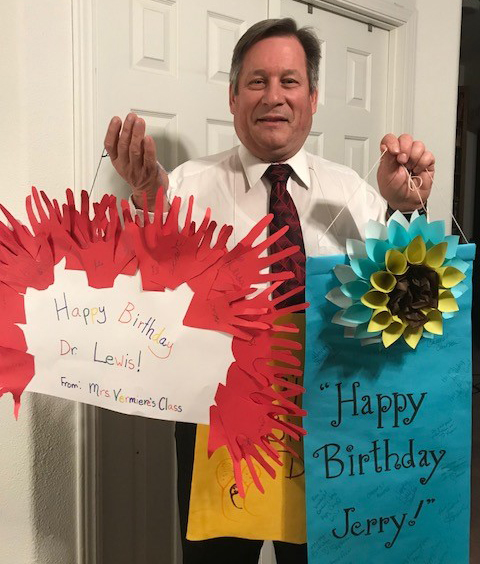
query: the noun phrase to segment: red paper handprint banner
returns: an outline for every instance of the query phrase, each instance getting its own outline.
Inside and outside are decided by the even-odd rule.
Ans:
[[[272,292],[292,273],[263,273],[271,264],[296,251],[295,247],[266,257],[269,245],[284,232],[260,240],[272,217],[267,215],[232,250],[227,246],[233,228],[225,225],[218,229],[208,209],[200,223],[192,221],[194,202],[175,198],[167,214],[163,212],[161,197],[157,199],[154,215],[144,210],[132,218],[128,204],[122,201],[120,218],[115,197],[106,195],[91,207],[87,193],[82,192],[80,210],[76,208],[72,191],[67,191],[65,204],[52,200],[34,188],[26,203],[30,229],[18,222],[2,205],[6,223],[0,222],[0,300],[3,314],[0,323],[0,396],[8,392],[13,395],[16,417],[24,389],[95,405],[124,413],[162,419],[207,423],[212,425],[210,451],[225,445],[231,453],[236,473],[240,471],[240,460],[244,457],[253,470],[253,458],[271,474],[275,471],[266,459],[279,461],[272,440],[278,430],[298,439],[304,430],[285,422],[285,415],[304,415],[292,400],[304,390],[287,382],[284,375],[298,372],[298,362],[292,353],[299,345],[291,340],[274,338],[277,331],[296,331],[296,327],[277,324],[278,317],[305,308],[306,304],[282,309],[282,298],[271,299]],[[178,218],[183,204],[185,208],[181,225]]]

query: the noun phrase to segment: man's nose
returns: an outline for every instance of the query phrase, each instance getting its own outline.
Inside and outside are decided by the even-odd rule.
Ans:
[[[284,103],[284,94],[282,86],[280,82],[276,81],[270,81],[264,90],[263,100],[265,104],[272,106],[278,105]]]

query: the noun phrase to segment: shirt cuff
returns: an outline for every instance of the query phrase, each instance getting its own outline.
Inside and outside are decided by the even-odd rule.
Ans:
[[[143,209],[136,208],[134,203],[133,201],[133,197],[131,194],[128,200],[129,206],[129,207],[132,218],[136,217],[137,216],[143,220],[144,215],[143,213]],[[154,213],[149,211],[148,214],[150,223],[151,222],[153,222],[154,218]],[[168,214],[168,211],[163,213],[163,219],[165,219]]]

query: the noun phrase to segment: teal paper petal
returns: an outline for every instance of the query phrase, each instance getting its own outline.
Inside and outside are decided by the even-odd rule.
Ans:
[[[338,307],[342,309],[346,309],[353,305],[353,300],[345,295],[342,291],[340,287],[335,287],[326,294],[325,298]]]
[[[397,210],[394,213],[389,219],[387,223],[387,228],[391,222],[395,222],[401,225],[404,229],[408,231],[409,227],[409,222],[406,218],[401,212]]]
[[[442,242],[445,237],[445,223],[442,219],[438,221],[435,221],[428,224],[428,239],[435,245]]]
[[[465,274],[469,268],[469,264],[461,259],[457,258],[454,258],[450,260],[446,262],[445,262],[443,266],[451,266],[458,269],[459,270]]]
[[[433,339],[435,335],[424,329],[422,336],[423,337],[430,339]]]
[[[442,315],[443,318],[446,319],[450,319],[454,317],[456,313],[457,312],[443,312]]]
[[[362,259],[367,258],[367,254],[364,241],[362,241],[351,239],[347,239],[346,244],[346,248],[347,254],[351,260],[354,259]]]
[[[401,224],[394,221],[390,221],[388,225],[388,238],[392,246],[399,247],[406,247],[410,241],[409,235],[406,229]]]
[[[352,323],[345,320],[342,317],[345,312],[345,310],[340,310],[336,312],[331,321],[336,325],[340,325],[344,327],[355,327],[359,324],[357,323]]]
[[[379,222],[370,219],[365,228],[365,239],[373,239],[386,240],[388,235],[386,226]]]
[[[351,281],[357,280],[358,278],[357,276],[349,265],[342,265],[340,264],[335,266],[333,270],[335,275],[341,284],[345,284]]]
[[[382,332],[368,332],[367,327],[368,329],[368,323],[365,323],[358,326],[355,331],[355,338],[362,339],[366,339],[376,337],[382,334],[380,333]]]
[[[364,294],[370,290],[371,286],[370,284],[363,280],[355,280],[341,286],[340,288],[344,295],[354,300],[359,300]]]
[[[378,265],[369,259],[362,259],[358,260],[354,259],[351,262],[351,266],[354,272],[361,278],[365,280],[369,280],[371,275],[375,272],[379,270]]]
[[[454,298],[457,299],[466,292],[469,288],[466,284],[462,283],[457,284],[457,285],[450,289]]]
[[[343,320],[353,324],[353,323],[359,325],[359,324],[368,322],[370,320],[372,313],[372,309],[368,308],[362,304],[354,304],[345,311],[342,316]]]
[[[446,236],[444,240],[448,243],[448,245],[446,255],[446,259],[453,259],[456,255],[460,237],[457,235],[448,235],[450,236]]]
[[[420,235],[424,240],[428,240],[428,225],[427,220],[425,215],[419,215],[416,219],[412,220],[408,232],[409,236],[411,240]]]
[[[366,251],[368,256],[371,260],[379,265],[379,270],[383,269],[385,262],[385,254],[392,246],[388,241],[373,239],[367,239],[365,243],[366,245]]]

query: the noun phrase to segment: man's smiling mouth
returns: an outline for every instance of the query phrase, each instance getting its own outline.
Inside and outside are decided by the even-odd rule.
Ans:
[[[288,122],[288,119],[282,116],[264,116],[266,117],[258,118],[256,122],[269,123]]]

